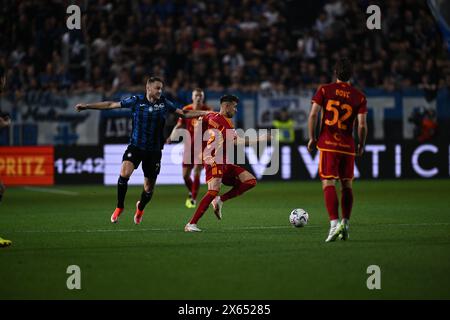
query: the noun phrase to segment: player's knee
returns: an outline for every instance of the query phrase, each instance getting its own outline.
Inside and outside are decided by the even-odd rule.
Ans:
[[[219,191],[217,190],[208,190],[207,194],[209,194],[211,196],[216,197],[219,193]]]
[[[335,180],[333,179],[325,179],[327,180],[322,180],[322,189],[325,190],[325,188],[330,187],[334,187],[335,185]]]
[[[128,179],[130,178],[135,168],[133,163],[129,161],[124,161],[122,164],[121,170],[120,173],[121,176]]]
[[[145,184],[144,182],[144,189],[146,193],[150,193],[153,192],[154,188],[154,186],[155,184],[150,182],[146,182]]]
[[[352,189],[352,180],[341,180],[341,188],[344,189]]]
[[[131,177],[133,170],[122,169],[120,173],[120,176],[124,178],[129,179]]]

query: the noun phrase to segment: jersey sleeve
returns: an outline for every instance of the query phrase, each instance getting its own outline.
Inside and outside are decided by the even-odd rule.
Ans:
[[[359,106],[358,110],[358,114],[364,114],[368,112],[367,105],[367,100],[365,96],[362,96],[360,105]]]
[[[325,90],[323,86],[321,86],[317,91],[313,97],[312,99],[312,103],[316,103],[321,106],[323,106],[324,99],[325,95]]]
[[[205,124],[207,127],[210,116],[210,114],[207,114],[199,118],[202,122],[204,126]]]
[[[176,111],[178,109],[173,102],[167,99],[165,99],[165,103],[167,107],[169,112],[172,113]]]
[[[131,96],[129,97],[124,99],[120,101],[121,108],[130,108],[132,109],[135,105],[137,101],[137,97],[135,96]]]

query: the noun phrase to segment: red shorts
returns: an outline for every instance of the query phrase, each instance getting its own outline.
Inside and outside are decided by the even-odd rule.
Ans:
[[[354,155],[346,154],[335,152],[324,151],[320,151],[319,170],[319,175],[321,179],[334,179],[349,180],[353,179],[354,173],[354,167],[355,157]]]
[[[212,165],[205,165],[206,177],[206,183],[208,183],[211,179],[216,178],[222,178],[222,183],[229,186],[234,185],[234,182],[242,172],[246,171],[245,169],[239,166],[232,164],[216,164]]]

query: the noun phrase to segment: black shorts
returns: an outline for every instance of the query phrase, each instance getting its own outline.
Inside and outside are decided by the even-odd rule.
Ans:
[[[151,151],[146,151],[138,148],[132,145],[129,145],[126,150],[123,156],[122,161],[129,161],[133,163],[136,170],[142,161],[142,169],[145,177],[151,179],[156,179],[160,171],[162,153],[161,150]]]

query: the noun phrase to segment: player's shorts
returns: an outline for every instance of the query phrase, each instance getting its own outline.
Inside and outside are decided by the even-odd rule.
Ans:
[[[211,179],[216,178],[221,178],[223,184],[231,186],[234,185],[234,182],[241,173],[246,171],[245,169],[239,166],[232,164],[214,164],[212,165],[205,165],[206,177],[206,183],[208,183]]]
[[[355,157],[354,155],[346,154],[335,152],[324,151],[320,151],[319,170],[319,175],[322,180],[327,179],[334,179],[349,180],[353,179],[354,173],[354,167]]]
[[[128,161],[132,162],[136,170],[142,161],[142,169],[145,177],[151,179],[156,179],[160,171],[162,153],[161,150],[151,151],[147,151],[140,149],[133,145],[129,145],[123,155],[122,161]]]

